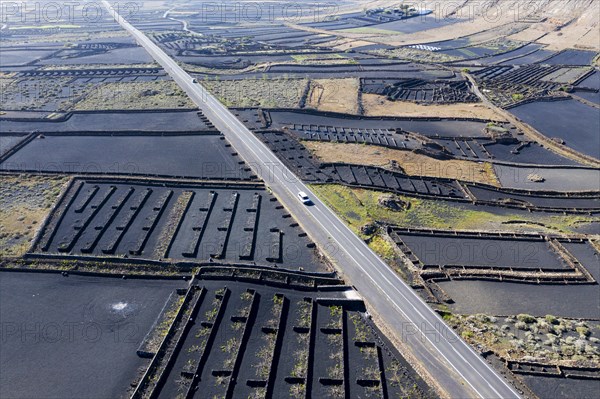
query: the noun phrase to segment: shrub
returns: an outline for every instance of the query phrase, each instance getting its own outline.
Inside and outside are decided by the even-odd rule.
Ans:
[[[536,322],[536,318],[533,316],[526,314],[520,314],[518,315],[517,316],[517,320],[524,323],[529,324]]]
[[[580,339],[575,341],[575,350],[580,353],[584,352],[586,349],[586,341]]]
[[[513,343],[515,347],[520,349],[525,347],[525,344],[523,340],[513,340],[512,343]]]
[[[561,324],[554,326],[553,330],[555,331],[557,335],[559,335],[566,331],[567,331],[567,327],[565,325]]]
[[[515,324],[515,328],[525,331],[529,329],[528,325],[524,322],[520,321],[516,323]]]
[[[475,334],[471,331],[466,330],[462,332],[461,335],[464,339],[468,339],[473,337],[474,335]]]
[[[581,338],[586,337],[590,335],[590,332],[588,328],[583,326],[579,326],[581,327],[576,327],[577,334],[578,332]]]
[[[555,343],[558,339],[559,338],[555,335],[551,334],[546,334],[547,339],[553,343]]]

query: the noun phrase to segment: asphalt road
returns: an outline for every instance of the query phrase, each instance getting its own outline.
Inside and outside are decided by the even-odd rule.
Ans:
[[[171,58],[147,37],[122,18],[103,0],[105,5],[122,27],[129,31],[136,39],[171,76],[199,107],[210,120],[227,138],[239,154],[267,184],[288,210],[298,221],[307,233],[336,264],[346,280],[354,286],[365,300],[371,310],[379,315],[402,343],[404,350],[410,350],[411,356],[451,398],[519,398],[518,393],[473,350],[462,340],[443,321],[414,291],[322,202],[240,121],[223,105],[200,85]],[[298,199],[296,194],[301,191],[306,192],[314,202],[314,206],[305,206]]]

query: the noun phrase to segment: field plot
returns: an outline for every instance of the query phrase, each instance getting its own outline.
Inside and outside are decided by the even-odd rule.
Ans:
[[[380,71],[407,71],[407,63],[404,62],[388,63],[381,61],[375,60],[375,62],[371,61],[368,64],[364,62],[360,64],[356,63],[352,64],[335,64],[335,63],[328,65],[289,65],[287,64],[270,66],[267,70],[267,72],[276,73],[288,73],[303,74],[307,73],[313,75],[311,72],[322,73],[329,73],[331,78],[335,78],[336,74],[345,73],[354,73],[367,70]]]
[[[0,157],[1,157],[10,150],[25,139],[26,135],[0,135]]]
[[[455,148],[459,147],[458,153],[463,156],[472,157],[471,148],[479,156],[477,149],[482,145],[485,149],[484,154],[488,155],[493,160],[521,164],[552,165],[577,165],[576,161],[563,157],[548,149],[542,145],[535,142],[519,141],[515,143],[491,142],[482,142],[477,139],[472,142],[466,141],[460,143],[456,143]],[[452,148],[452,142],[447,142],[450,148]]]
[[[543,48],[545,46],[538,44],[534,43],[530,43],[523,46],[517,49],[497,55],[486,57],[482,59],[477,60],[476,63],[480,63],[484,65],[503,64],[513,64],[513,62],[519,63],[520,59],[527,56],[531,56]]]
[[[594,58],[596,57],[597,53],[592,51],[578,50],[569,49],[562,51],[551,57],[541,62],[545,64],[556,65],[578,65],[587,66],[591,65]]]
[[[600,348],[597,334],[599,325],[597,320],[576,320],[549,314],[543,317],[522,314],[506,316],[498,316],[482,314],[470,315],[457,315],[444,313],[444,319],[471,345],[478,348],[485,347],[487,352],[482,354],[500,368],[513,373],[517,380],[523,380],[533,392],[528,396],[560,398],[593,398],[600,385]]]
[[[396,173],[379,168],[356,165],[333,164],[323,166],[324,173],[338,177],[338,181],[351,186],[362,187],[371,187],[377,189],[382,189],[403,194],[427,197],[435,197],[456,200],[465,200],[468,198],[461,189],[460,185],[457,181],[442,179],[438,179],[423,177],[414,177],[408,176],[403,173]]]
[[[276,398],[323,397],[335,398],[356,397],[407,397],[422,398],[434,396],[402,358],[366,317],[362,301],[345,299],[346,288],[322,290],[321,285],[339,284],[339,279],[321,280],[266,271],[258,285],[259,276],[243,269],[235,270],[232,275],[231,269],[201,268],[199,277],[192,282],[196,292],[189,305],[191,318],[181,320],[178,329],[183,332],[167,342],[163,352],[159,352],[158,366],[150,368],[135,390],[134,397],[152,396],[162,398],[182,396],[198,398],[213,397],[272,397]]]
[[[600,71],[596,70],[584,79],[578,82],[578,83],[574,88],[571,94],[582,98],[586,100],[594,103],[600,105]]]
[[[1,342],[2,360],[0,367],[0,396],[8,398],[21,397],[44,397],[53,398],[84,397],[101,399],[109,397],[121,397],[126,393],[141,367],[147,367],[148,361],[138,357],[136,352],[145,336],[150,330],[170,295],[186,284],[181,281],[158,281],[134,279],[130,280],[71,276],[65,278],[59,274],[2,272],[0,276],[0,287],[1,317],[6,326],[14,326],[10,333],[4,334]]]
[[[510,109],[510,112],[535,128],[543,134],[551,138],[556,138],[565,141],[565,145],[584,154],[600,159],[600,135],[597,134],[600,129],[600,122],[597,109],[574,100],[567,100],[555,102],[547,102],[539,101],[526,104]]]
[[[556,71],[541,78],[542,81],[546,81],[556,83],[565,84],[569,84],[577,81],[583,76],[591,70],[589,68],[581,67],[577,68],[565,67],[559,69]]]
[[[552,167],[554,168],[512,166],[504,165],[494,165],[494,169],[498,177],[502,187],[530,190],[543,190],[564,192],[592,191],[596,192],[600,191],[600,169],[574,168],[564,168]]]
[[[81,101],[76,104],[74,110],[136,110],[159,109],[174,109],[181,108],[194,109],[198,107],[193,103],[175,82],[171,81],[156,81],[158,82],[128,83],[106,83],[97,87]]]
[[[544,165],[578,165],[575,161],[563,157],[534,142],[521,141],[521,136],[507,125],[494,124],[482,137],[464,138],[459,137],[439,138],[427,138],[421,135],[397,129],[356,128],[350,127],[351,123],[347,123],[345,127],[337,126],[297,124],[286,126],[283,131],[302,141],[312,141],[351,144],[363,144],[400,150],[411,151],[419,155],[425,155],[435,159],[431,162],[453,159],[480,161],[496,163],[510,163]],[[529,174],[520,174],[524,179]],[[409,157],[412,155],[397,155],[403,157]],[[364,148],[360,151],[371,151]]]
[[[275,129],[280,130],[284,128],[296,125],[301,126],[321,126],[331,128],[382,129],[400,129],[404,131],[417,133],[429,137],[491,137],[486,132],[488,121],[473,119],[432,118],[402,117],[365,117],[342,114],[287,110],[270,110],[267,117],[268,124],[263,125],[263,129]]]
[[[272,25],[268,27],[259,26],[253,27],[207,27],[206,22],[190,20],[191,30],[203,34],[196,34],[191,32],[171,31],[153,32],[154,39],[167,51],[180,60],[194,64],[204,64],[207,56],[231,57],[223,62],[211,63],[217,67],[225,67],[244,68],[261,62],[254,57],[254,61],[245,57],[265,54],[277,57],[283,55],[287,51],[311,51],[321,51],[319,44],[333,40],[334,36],[297,30],[283,25]]]
[[[596,379],[577,378],[559,378],[537,377],[533,375],[523,375],[518,377],[523,379],[533,392],[540,397],[575,397],[583,399],[592,399],[600,389],[600,381]]]
[[[3,53],[0,62],[0,67],[6,68],[7,67],[13,67],[29,65],[37,63],[41,59],[52,56],[56,52],[60,50],[60,47],[56,46],[55,48],[50,47],[46,48],[18,49],[20,48],[3,49]]]
[[[223,103],[230,107],[250,107],[273,108],[279,107],[290,108],[298,108],[302,99],[305,94],[308,82],[308,79],[290,79],[282,78],[280,79],[259,79],[225,80],[204,80],[202,83],[207,89]]]
[[[75,83],[85,83],[94,82],[98,83],[111,82],[129,82],[140,81],[163,80],[168,79],[165,71],[158,67],[146,66],[115,65],[111,67],[106,66],[98,67],[84,65],[76,68],[66,68],[58,67],[55,69],[49,67],[38,69],[21,71],[15,74],[16,77],[24,78],[41,78],[48,77],[52,78],[59,77],[71,77]]]
[[[521,313],[542,316],[549,314],[573,318],[595,319],[600,306],[592,297],[597,297],[599,290],[597,280],[600,275],[597,250],[588,239],[532,234],[496,233],[408,229],[392,227],[387,232],[427,284],[431,301],[449,305],[453,313],[466,314],[508,315]]]
[[[494,56],[510,52],[524,45],[524,43],[503,39],[497,39],[479,45],[443,50],[436,50],[451,57],[468,60],[477,59]]]
[[[590,91],[586,90],[584,91],[575,89],[574,93],[571,94],[573,94],[588,101],[597,104],[595,105],[600,105],[600,92],[596,91]]]
[[[19,256],[26,252],[38,229],[56,201],[66,183],[66,179],[62,177],[50,178],[46,177],[19,175],[1,175],[0,180],[0,255],[7,256]]]
[[[411,150],[415,150],[422,147],[415,136],[407,132],[400,132],[394,129],[370,128],[357,128],[349,127],[350,123],[346,127],[338,126],[339,127],[332,126],[295,124],[283,127],[283,131],[302,141],[332,142],[335,143],[351,143],[375,145],[385,147]]]
[[[119,64],[143,64],[152,63],[153,59],[142,47],[134,45],[127,46],[111,43],[99,43],[95,44],[82,44],[68,50],[62,50],[52,55],[52,57],[43,59],[37,62],[36,65],[65,65],[94,64],[98,65]]]
[[[482,230],[512,233],[518,232],[529,233],[562,234],[566,233],[578,234],[584,232],[597,234],[600,219],[596,216],[586,215],[570,215],[536,212],[514,209],[503,209],[491,206],[456,202],[445,202],[397,195],[393,196],[382,190],[364,189],[332,184],[326,185],[312,185],[311,188],[357,232],[368,238],[371,236],[363,231],[364,226],[399,226],[405,228],[445,230],[458,229],[466,231],[473,230]],[[387,261],[393,259],[394,247],[389,240],[383,241],[376,235],[371,247]],[[390,198],[396,200],[396,207],[381,206],[388,203]],[[381,231],[375,233],[380,235]]]
[[[338,14],[318,21],[305,22],[302,25],[329,31],[354,32],[361,32],[374,34],[384,32],[389,34],[398,33],[412,33],[436,28],[457,22],[458,19],[449,18],[439,19],[429,13],[423,12],[402,10],[392,7],[373,9],[365,9],[359,12],[354,12]]]
[[[93,256],[119,256],[160,260],[165,259],[238,262],[280,266],[295,269],[301,268],[312,271],[322,271],[323,267],[314,249],[314,244],[309,240],[295,221],[261,184],[242,185],[210,183],[198,184],[155,181],[76,179],[67,194],[44,230],[43,237],[34,250],[42,253]]]
[[[390,60],[373,58],[371,59],[360,60],[353,63],[347,64],[334,63],[326,65],[314,65],[290,64],[274,65],[264,69],[269,75],[284,74],[303,77],[307,75],[315,79],[322,78],[327,78],[331,79],[340,78],[380,78],[384,79],[396,76],[401,73],[402,78],[409,79],[435,80],[438,79],[453,79],[457,76],[454,72],[442,69],[438,67],[424,67],[404,61]]]
[[[600,90],[600,72],[599,70],[595,70],[594,72],[582,81],[577,84],[577,87],[594,89],[596,90]]]
[[[408,34],[426,31],[432,29],[436,29],[445,26],[460,22],[459,18],[438,18],[426,15],[424,16],[418,16],[411,18],[398,21],[389,22],[377,25],[376,26],[377,29],[389,30],[391,31]]]
[[[524,65],[535,64],[549,58],[557,52],[543,49],[540,49],[536,51],[524,56],[507,61],[500,64],[503,65]]]
[[[413,101],[419,103],[435,103],[442,104],[480,102],[479,98],[471,91],[468,85],[465,81],[460,81],[444,83],[430,82],[414,79],[410,80],[392,81],[369,79],[362,79],[362,88],[364,93],[385,95],[389,100],[396,101]]]
[[[51,18],[47,15],[43,18],[39,15],[28,19],[19,17],[7,11],[4,19],[2,32],[3,40],[3,55],[1,63],[3,67],[58,65],[102,64],[106,65],[120,63],[127,64],[137,64],[153,62],[151,58],[132,38],[122,31],[116,22],[102,15],[99,9],[95,9],[93,18],[87,14],[88,7],[75,4],[69,12],[70,16],[66,18],[58,8],[55,15]],[[4,47],[11,51],[4,57]],[[41,8],[48,7],[47,2],[38,9],[41,14]],[[60,24],[59,19],[64,19],[64,23]]]
[[[322,163],[331,163],[343,161],[347,163],[380,167],[391,170],[400,168],[409,175],[416,176],[424,176],[476,182],[493,185],[499,185],[491,165],[459,160],[439,160],[410,151],[401,151],[387,148],[383,149],[359,144],[315,143],[308,142],[304,144]]]
[[[600,208],[600,196],[598,191],[581,193],[524,190],[508,189],[500,189],[488,186],[465,183],[463,186],[477,202],[489,204],[502,204],[506,206],[512,206],[528,208],[551,209],[566,212],[586,211],[585,210],[597,212]]]
[[[505,119],[502,116],[481,103],[451,103],[447,104],[425,103],[409,101],[390,100],[385,96],[374,94],[364,94],[362,97],[362,104],[365,116],[375,117],[379,116],[384,117],[409,117],[424,118],[428,117],[433,118],[467,118],[491,120],[497,121]]]
[[[337,58],[328,62],[318,60],[290,63],[278,63],[266,65],[260,68],[250,68],[240,71],[234,69],[214,71],[198,68],[197,72],[212,76],[216,73],[220,73],[223,79],[263,78],[266,74],[269,78],[291,78],[300,79],[308,77],[315,79],[367,78],[376,79],[387,79],[400,75],[404,79],[418,79],[432,81],[437,79],[442,80],[451,80],[456,78],[455,72],[434,66],[425,67],[420,65],[403,61],[384,59],[366,55],[356,57],[352,54],[354,58],[345,60]],[[295,54],[295,59],[302,58],[302,54]]]
[[[522,65],[520,66],[492,66],[475,71],[474,75],[479,81],[483,92],[494,102],[501,107],[508,108],[539,99],[556,100],[564,99],[565,95],[562,91],[568,90],[569,85],[573,85],[586,76],[591,72],[590,68],[574,67],[565,67],[558,65]]]
[[[570,285],[556,284],[524,284],[520,282],[509,282],[478,280],[456,280],[440,281],[438,285],[453,302],[451,308],[453,312],[461,314],[482,314],[505,315],[522,313],[543,316],[547,314],[558,315],[571,318],[596,319],[599,311],[597,298],[600,293],[597,283],[593,285],[585,284]]]
[[[393,241],[420,271],[423,278],[439,280],[448,279],[494,279],[538,282],[542,281],[562,283],[594,283],[595,279],[588,269],[555,237],[536,235],[450,231],[422,230],[391,227],[388,232]],[[590,246],[586,241],[578,240],[568,244],[578,246]]]
[[[46,134],[35,137],[26,145],[5,160],[0,166],[0,170],[61,173],[114,174],[180,177],[189,177],[213,179],[251,179],[252,174],[220,134],[176,135],[111,135],[105,134],[75,135]]]
[[[521,141],[523,137],[508,135],[501,135],[492,139],[463,139],[459,138],[451,139],[436,139],[435,142],[442,146],[446,152],[459,159],[463,158],[475,160],[481,160],[496,163],[530,164],[541,165],[578,165],[575,161],[569,159],[561,156],[551,151],[545,147],[535,142]]]
[[[3,119],[0,115],[0,120],[2,124],[2,131],[8,133],[25,133],[36,132],[47,133],[116,132],[135,132],[158,133],[189,132],[214,131],[214,127],[200,111],[190,110],[157,110],[152,112],[138,111],[120,111],[116,110],[111,112],[101,111],[78,111],[61,114],[55,114],[50,117],[45,115],[31,118],[26,115],[21,118],[16,117]]]
[[[494,281],[487,278],[464,279],[458,275],[435,282],[445,294],[446,303],[450,303],[452,311],[461,314],[490,314],[495,315],[528,314],[540,317],[548,314],[571,318],[576,318],[596,320],[600,307],[597,300],[600,291],[598,283],[600,275],[598,251],[589,241],[580,239],[550,238],[549,242],[554,249],[555,255],[576,265],[581,270],[587,271],[587,280],[593,279],[590,283],[576,284],[581,279],[572,273],[559,273],[560,277],[554,272],[542,273],[538,281],[532,274],[529,283],[502,278],[503,281]],[[531,252],[523,251],[519,256],[524,259]],[[575,278],[571,279],[567,278],[569,274]]]
[[[0,81],[2,95],[1,96],[1,108],[7,110],[65,111],[73,107],[75,103],[81,99],[94,86],[85,84],[72,84],[72,78],[59,76],[52,78],[40,78],[16,77]]]
[[[451,56],[442,52],[432,51],[437,49],[428,45],[411,45],[413,46],[386,48],[380,48],[373,50],[369,50],[369,53],[379,56],[408,61],[415,61],[426,60],[427,62],[440,64],[463,60],[462,58],[455,56]]]
[[[356,62],[350,58],[345,58],[338,54],[325,50],[307,52],[304,50],[297,51],[288,51],[268,52],[263,54],[245,53],[239,53],[231,55],[211,54],[198,54],[186,56],[178,56],[178,59],[191,65],[203,66],[209,68],[232,72],[231,71],[243,70],[253,66],[262,65],[268,63],[297,63],[301,64],[338,62],[341,63],[347,63]],[[355,56],[359,58],[360,54]]]
[[[119,110],[136,109],[140,110],[159,109],[195,108],[193,104],[178,87],[175,83],[167,79],[165,74],[159,68],[106,68],[108,69],[23,71],[10,78],[2,79],[0,83],[2,90],[2,108],[8,110],[60,111],[79,110],[95,110],[112,109]]]
[[[560,85],[550,82],[540,82],[541,78],[560,69],[559,67],[549,68],[545,68],[534,65],[530,66],[528,65],[517,69],[507,66],[494,66],[475,71],[474,75],[481,81],[480,86],[483,92],[486,93],[487,97],[497,105],[505,108],[522,101],[534,98],[543,98],[549,96],[551,91],[559,88]]]
[[[311,108],[321,111],[342,112],[340,113],[359,114],[359,84],[358,79],[318,79],[310,81],[310,87],[308,91],[305,106]]]

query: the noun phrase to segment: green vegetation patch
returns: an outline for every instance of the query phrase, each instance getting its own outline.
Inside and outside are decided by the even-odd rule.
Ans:
[[[497,214],[481,210],[470,209],[460,204],[444,201],[439,201],[398,196],[400,200],[411,204],[409,209],[399,212],[394,211],[381,206],[379,202],[380,197],[390,194],[372,190],[358,189],[346,187],[341,185],[314,185],[310,188],[323,200],[331,206],[348,224],[355,232],[359,232],[364,225],[376,222],[404,227],[440,229],[474,230],[533,231],[540,231],[568,233],[575,233],[577,227],[588,224],[600,222],[600,218],[594,216],[535,213],[520,215],[507,213]]]

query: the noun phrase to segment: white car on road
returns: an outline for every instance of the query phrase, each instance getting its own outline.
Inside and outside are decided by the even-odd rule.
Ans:
[[[303,204],[308,205],[312,203],[311,199],[310,198],[307,194],[303,192],[299,192],[298,195],[298,197]]]

